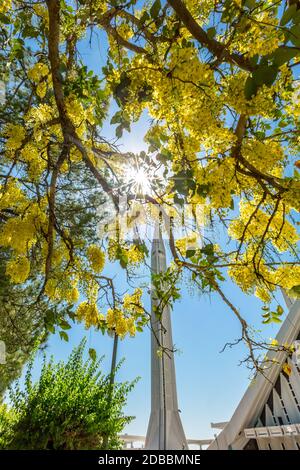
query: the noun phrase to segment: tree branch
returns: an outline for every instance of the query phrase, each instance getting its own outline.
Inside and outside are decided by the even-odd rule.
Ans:
[[[173,8],[179,18],[186,27],[193,37],[198,41],[205,47],[216,57],[220,60],[224,61],[225,60],[229,62],[237,65],[244,70],[250,72],[254,70],[254,68],[251,64],[249,60],[242,56],[236,53],[230,53],[226,48],[226,46],[214,39],[209,38],[207,34],[200,26],[193,17],[184,4],[181,0],[168,0],[169,5]]]

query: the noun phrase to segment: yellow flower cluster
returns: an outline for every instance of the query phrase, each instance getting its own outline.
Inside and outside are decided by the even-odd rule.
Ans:
[[[7,139],[5,145],[7,150],[16,150],[20,148],[24,139],[25,139],[26,133],[25,128],[20,125],[10,123],[12,124],[8,124],[5,128],[4,133]]]
[[[67,292],[65,296],[65,298],[69,303],[74,304],[79,300],[79,294],[80,296],[78,289],[75,287],[74,287],[68,291]]]
[[[41,153],[38,148],[34,143],[30,142],[24,146],[20,152],[20,155],[23,161],[27,163],[28,167],[28,176],[34,181],[38,180],[43,172],[47,167],[47,163],[46,159],[42,157]]]
[[[288,264],[284,264],[274,269],[269,269],[263,260],[260,261],[259,270],[260,277],[258,278],[253,262],[253,250],[248,250],[240,260],[240,264],[233,265],[228,269],[228,273],[238,286],[246,293],[253,293],[265,303],[269,303],[271,299],[271,292],[275,290],[276,286],[279,286],[285,289],[292,296],[294,295],[291,290],[294,287],[300,285],[300,266],[296,264],[292,266]]]
[[[28,70],[28,75],[29,79],[30,79],[36,83],[40,82],[42,78],[43,78],[48,75],[49,71],[48,67],[46,64],[39,62],[35,64],[34,65],[34,66]]]
[[[109,330],[114,330],[119,337],[124,338],[128,333],[130,336],[134,336],[136,332],[136,322],[140,320],[144,312],[143,306],[141,301],[142,291],[140,288],[135,289],[133,294],[125,294],[123,301],[123,309],[117,307],[113,309],[108,309],[106,317],[106,325]]]
[[[133,294],[125,294],[123,298],[123,309],[130,313],[136,315],[142,314],[144,311],[141,300],[142,293],[142,289],[138,288],[136,288]]]
[[[285,110],[286,112],[295,123],[297,125],[298,125],[300,114],[300,85],[299,80],[292,81],[291,91],[292,89],[291,95],[289,100],[287,100],[287,105],[285,106]]]
[[[288,206],[286,207],[292,208],[299,212],[300,212],[300,182],[296,180],[290,182],[288,191],[284,192],[282,198],[283,202]]]
[[[263,142],[258,140],[253,139],[249,139],[243,146],[242,150],[242,154],[246,159],[249,162],[254,165],[257,170],[264,171],[268,167],[268,173],[278,177],[282,177],[282,164],[284,161],[285,157],[283,149],[279,143],[275,141],[269,140]]]
[[[70,304],[75,304],[79,299],[79,291],[76,286],[77,280],[70,280],[64,276],[64,277],[61,281],[58,277],[57,279],[52,278],[47,281],[45,288],[45,293],[52,301],[59,300],[66,300]]]
[[[32,107],[28,113],[26,117],[29,123],[31,123],[37,127],[41,127],[39,126],[45,124],[48,122],[55,116],[55,108],[54,108],[47,104],[41,104],[37,107]],[[35,139],[38,140],[40,139]]]
[[[212,208],[231,207],[232,201],[232,194],[238,192],[238,185],[235,176],[235,168],[234,163],[230,157],[226,157],[221,160],[213,160],[203,167],[198,166],[195,170],[195,179],[199,185],[205,185],[205,187],[209,187],[209,195],[210,203]],[[204,200],[200,201],[204,203]]]
[[[86,127],[85,123],[86,119],[86,113],[82,104],[75,96],[71,95],[70,95],[66,98],[65,102],[68,115],[71,120],[76,128],[77,133],[80,137],[84,137],[84,135],[86,131]]]
[[[116,308],[114,309],[108,309],[106,317],[106,321],[108,329],[115,331],[117,335],[124,338],[128,332],[130,336],[134,336],[136,332],[135,320],[134,317],[125,317],[121,309]]]
[[[0,209],[14,209],[18,210],[26,207],[28,201],[25,195],[19,186],[16,180],[10,177],[6,185],[0,185]]]
[[[0,245],[11,248],[18,254],[26,254],[28,250],[36,241],[36,236],[39,231],[46,229],[47,221],[47,216],[40,208],[38,204],[32,202],[24,215],[8,219],[6,223],[4,224],[0,233]]]
[[[295,266],[287,265],[282,265],[277,268],[272,274],[272,280],[275,284],[283,286],[288,291],[294,287],[300,285],[300,265],[293,265]]]
[[[249,57],[252,57],[256,55],[265,55],[270,54],[277,49],[279,45],[284,39],[284,35],[278,28],[278,19],[270,10],[266,10],[257,13],[254,18],[248,18],[243,16],[236,28],[237,33],[234,37],[234,39],[230,44],[230,51],[240,51],[238,52],[245,54]]]
[[[256,286],[257,282],[257,277],[254,269],[252,264],[250,255],[245,255],[244,259],[241,261],[242,265],[237,264],[232,266],[228,269],[228,274],[241,289],[244,292],[248,294],[253,292]],[[260,272],[264,279],[269,279],[269,272],[261,260],[260,267]],[[258,290],[256,293],[257,295],[262,294],[262,290]]]
[[[245,242],[255,243],[255,239],[261,240],[264,235],[264,241],[269,241],[281,252],[288,250],[291,246],[296,245],[299,239],[296,229],[285,217],[285,210],[283,206],[278,207],[275,214],[265,212],[260,209],[256,210],[258,202],[258,200],[250,202],[251,201],[240,200],[240,216],[231,222],[228,231],[229,236],[238,240],[244,239]]]
[[[117,259],[117,254],[121,249],[123,255],[127,260],[129,264],[138,264],[144,260],[144,253],[134,244],[128,247],[128,245],[124,243],[119,243],[114,239],[110,237],[108,245],[108,255],[111,262]]]
[[[201,0],[203,1],[195,0],[186,0],[185,2],[187,6],[187,7],[194,17],[196,17],[198,23],[202,24],[208,21],[209,16],[211,12],[214,7],[214,0]]]
[[[196,250],[198,247],[198,239],[197,234],[191,234],[191,235],[184,237],[180,239],[177,239],[175,243],[176,247],[182,256],[185,256],[187,251],[192,250]]]
[[[129,25],[129,24],[125,23],[120,24],[117,28],[117,30],[121,37],[125,39],[125,40],[129,40],[133,35],[133,31]]]
[[[19,256],[15,259],[11,259],[7,262],[6,267],[6,274],[11,277],[10,278],[11,282],[18,284],[25,282],[29,276],[30,272],[30,263],[27,257],[25,256]]]
[[[268,118],[272,118],[276,105],[273,98],[276,84],[272,88],[265,85],[260,87],[256,95],[249,100],[246,99],[244,91],[247,74],[244,72],[240,72],[233,75],[224,77],[222,81],[223,91],[222,100],[236,111],[241,114],[254,115],[252,116],[259,115]]]
[[[44,98],[46,94],[47,90],[47,83],[44,81],[43,81],[39,83],[38,84],[36,88],[36,92],[37,94],[40,98]]]
[[[41,18],[44,22],[47,27],[49,23],[49,16],[47,7],[46,7],[39,3],[37,3],[32,6],[32,7],[36,15]]]
[[[144,259],[144,253],[140,251],[138,247],[135,245],[131,245],[129,248],[125,249],[126,254],[128,259],[128,262],[132,264],[137,264],[143,261]]]
[[[174,80],[180,79],[180,85],[178,84],[180,90],[192,92],[192,91],[195,86],[191,82],[201,85],[203,84],[206,87],[215,85],[214,75],[210,67],[206,64],[200,61],[195,49],[191,47],[189,48],[179,48],[174,50],[168,65],[171,70],[174,69]]]
[[[91,267],[95,272],[99,273],[103,270],[105,263],[105,255],[104,253],[97,245],[93,244],[88,247],[87,252],[88,259],[90,263]]]
[[[12,0],[2,0],[0,7],[0,13],[5,13],[11,8],[12,4]]]
[[[291,367],[286,361],[282,366],[282,368],[283,372],[284,372],[289,376],[290,376],[292,372],[292,368]]]
[[[271,300],[271,294],[269,290],[268,290],[266,286],[257,286],[255,290],[255,296],[257,297],[265,303],[269,303]]]
[[[87,301],[83,301],[78,307],[76,311],[76,316],[79,321],[84,321],[85,325],[87,329],[91,327],[92,326],[99,327],[101,323],[104,319],[104,315],[100,314],[97,306],[95,303],[90,303]]]

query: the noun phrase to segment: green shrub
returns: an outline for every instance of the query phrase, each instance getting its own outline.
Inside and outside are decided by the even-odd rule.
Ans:
[[[124,416],[123,411],[129,393],[135,382],[110,385],[109,376],[105,376],[100,370],[101,359],[83,359],[86,341],[84,340],[74,349],[66,363],[62,362],[55,364],[52,357],[47,364],[45,356],[39,380],[34,383],[32,379],[32,360],[29,364],[25,379],[25,386],[21,390],[19,382],[10,392],[11,410],[4,406],[0,407],[0,447],[7,449],[99,449],[106,447],[108,449],[117,449],[121,447],[121,442],[118,435],[133,418]]]

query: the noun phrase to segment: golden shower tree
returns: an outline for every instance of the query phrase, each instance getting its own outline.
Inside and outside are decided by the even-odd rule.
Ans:
[[[0,71],[7,90],[1,108],[1,185],[0,190],[1,244],[8,253],[6,273],[12,283],[28,285],[33,277],[37,283],[36,298],[76,306],[80,295],[85,297],[76,310],[77,319],[124,336],[142,328],[148,317],[141,303],[142,290],[138,288],[121,297],[110,277],[102,274],[106,261],[116,261],[129,272],[147,260],[147,248],[137,234],[130,243],[116,222],[113,234],[99,215],[98,224],[85,224],[84,213],[96,217],[95,207],[109,200],[117,220],[120,213],[120,197],[125,195],[129,231],[143,209],[152,217],[159,212],[167,230],[173,262],[165,275],[173,287],[163,301],[171,302],[179,295],[175,284],[185,271],[197,288],[219,294],[241,323],[241,339],[247,343],[251,360],[257,365],[255,351],[256,343],[241,312],[223,292],[222,285],[227,275],[246,293],[255,293],[265,304],[264,322],[280,321],[281,307],[273,313],[267,308],[278,286],[297,297],[300,290],[300,268],[297,247],[297,212],[300,206],[299,151],[300,82],[297,78],[300,67],[300,2],[241,0],[102,1],[98,0],[59,1],[5,0],[0,7],[1,40]],[[121,153],[116,142],[110,142],[101,130],[113,99],[119,108],[111,119],[118,139],[146,111],[149,118],[144,137],[149,151],[137,154]],[[80,54],[81,42],[94,33],[99,35],[101,52],[106,55],[106,63],[101,75],[89,70]],[[199,223],[197,208],[201,207],[201,223],[206,226],[200,243],[198,230],[176,239],[176,229],[182,208],[189,207],[189,219]],[[106,299],[109,308],[101,315],[98,309],[99,296]],[[216,227],[223,230],[222,243],[216,244],[212,231]],[[104,226],[100,236],[94,227]]]

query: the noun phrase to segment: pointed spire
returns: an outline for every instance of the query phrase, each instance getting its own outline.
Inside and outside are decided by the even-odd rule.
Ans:
[[[187,444],[178,409],[174,356],[172,352],[173,346],[170,310],[169,306],[165,306],[161,318],[156,317],[156,307],[160,303],[152,289],[151,306],[152,306],[151,323],[152,330],[151,341],[151,412],[146,439],[146,449],[161,450],[173,449],[172,450],[187,448]],[[154,231],[151,254],[151,272],[154,274],[163,273],[166,269],[166,255],[160,223],[156,223]],[[158,356],[158,348],[165,348],[168,352]]]

